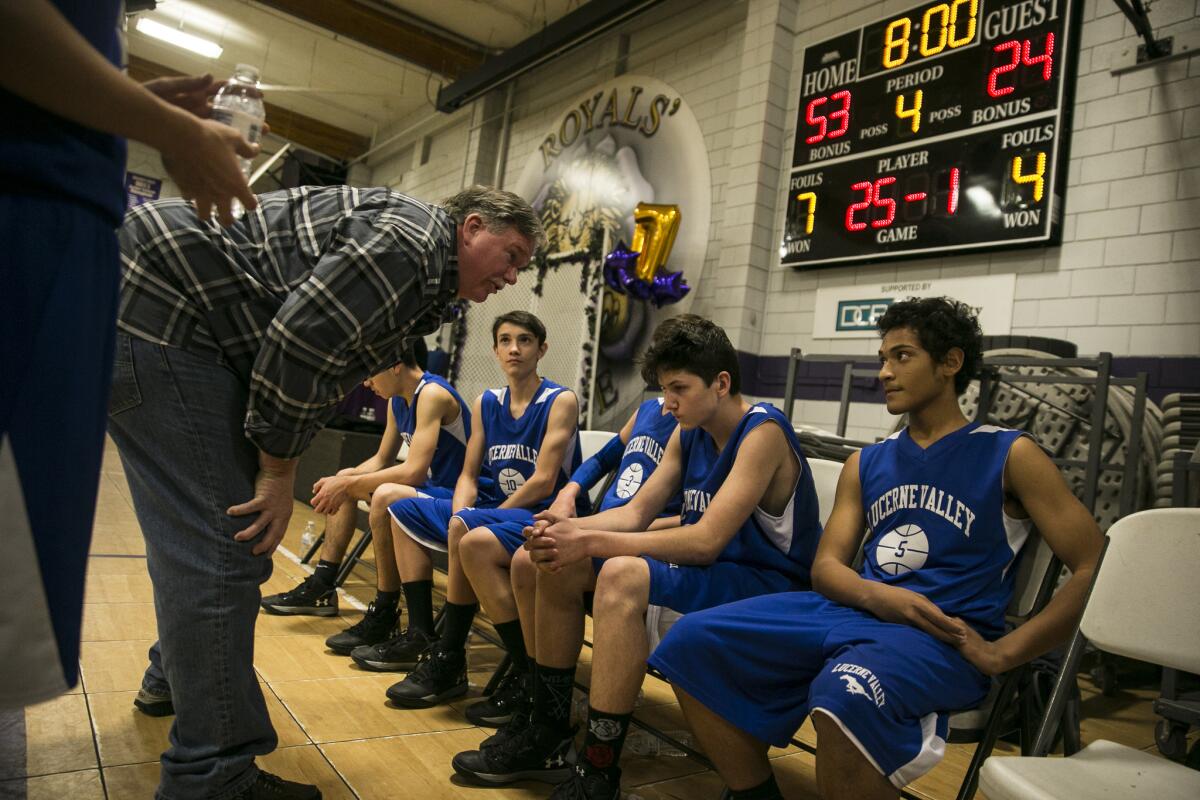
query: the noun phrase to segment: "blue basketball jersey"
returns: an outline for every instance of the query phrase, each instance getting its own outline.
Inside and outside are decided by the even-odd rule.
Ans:
[[[440,376],[425,372],[415,390],[411,406],[400,396],[391,399],[391,411],[405,444],[410,446],[416,425],[418,403],[423,389],[434,384],[442,387],[450,393],[459,407],[459,414],[455,421],[440,428],[436,447],[427,478],[428,485],[453,489],[462,470],[466,447],[471,427],[471,415],[468,407],[454,388]]]
[[[638,408],[632,430],[616,472],[616,477],[601,500],[600,511],[623,506],[634,496],[660,463],[671,435],[678,425],[674,415],[662,413],[664,400],[660,397],[645,401]],[[681,497],[677,494],[659,516],[673,516],[680,513]]]
[[[810,571],[822,529],[818,512],[818,502],[810,470],[790,422],[778,409],[768,403],[756,403],[741,419],[723,450],[718,452],[713,438],[701,428],[680,431],[684,465],[682,519],[684,525],[694,524],[699,520],[731,471],[742,442],[751,431],[760,425],[773,421],[781,428],[799,462],[800,472],[792,498],[783,513],[776,518],[757,507],[717,557],[717,562],[734,562],[758,568],[774,570],[788,576],[796,587],[810,586]]]
[[[514,419],[510,410],[510,395],[508,387],[488,390],[482,394],[480,418],[485,437],[485,450],[480,474],[479,505],[489,502],[500,503],[510,496],[533,475],[554,399],[566,388],[543,378],[531,401],[520,418]],[[530,510],[535,512],[546,509],[581,462],[581,450],[577,431],[573,431],[562,465],[551,493]]]
[[[1015,571],[1011,568],[1033,524],[1004,514],[1003,472],[1010,449],[1022,432],[972,422],[922,449],[910,437],[907,428],[860,452],[859,473],[867,531],[861,576],[924,594],[947,615],[961,617],[989,639],[1004,633],[1004,614],[1012,594]]]

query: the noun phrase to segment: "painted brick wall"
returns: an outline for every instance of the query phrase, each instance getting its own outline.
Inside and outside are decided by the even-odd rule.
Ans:
[[[713,206],[706,262],[693,307],[698,313],[711,313],[716,284],[713,277],[720,253],[724,198],[739,82],[738,73],[748,2],[670,0],[621,29],[630,36],[626,72],[655,76],[673,86],[689,104],[698,121],[708,147],[711,170]],[[513,103],[513,114],[503,187],[511,188],[553,124],[571,101],[593,86],[616,74],[617,34],[610,34],[517,80]],[[470,157],[467,139],[473,112],[465,108],[451,116],[436,117],[410,137],[403,137],[366,163],[373,169],[372,181],[425,199],[436,200],[460,188],[464,161]],[[432,130],[431,161],[423,167],[411,166],[419,154],[421,136]],[[396,160],[408,158],[410,166],[402,169]],[[406,119],[396,127],[401,130],[415,123]],[[478,133],[472,133],[470,147],[477,146]]]

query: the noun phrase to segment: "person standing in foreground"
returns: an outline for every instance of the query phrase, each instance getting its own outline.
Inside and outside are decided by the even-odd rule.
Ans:
[[[0,517],[6,520],[0,538],[7,559],[5,590],[26,600],[0,609],[0,709],[17,708],[48,699],[77,684],[83,590],[99,477],[112,358],[119,264],[114,233],[124,213],[125,136],[159,149],[168,172],[185,196],[194,197],[206,218],[216,203],[225,221],[234,196],[252,208],[254,200],[235,158],[258,152],[233,129],[207,119],[209,99],[218,86],[211,76],[159,79],[141,85],[121,73],[120,1],[108,0],[23,0],[0,2],[0,291]],[[62,469],[67,453],[72,468]],[[68,352],[72,367],[61,364]]]
[[[913,299],[892,305],[876,322],[882,337],[879,374],[889,413],[909,415],[907,428],[849,457],[842,471],[832,512],[812,568],[813,591],[761,596],[685,616],[671,630],[648,661],[670,679],[692,730],[730,789],[731,800],[775,800],[782,797],[767,758],[768,744],[784,745],[810,713],[818,736],[816,770],[818,787],[825,800],[889,798],[937,764],[944,752],[948,712],[980,704],[993,676],[1044,653],[1069,637],[1079,619],[1102,544],[1098,526],[1036,443],[1022,432],[966,421],[957,400],[981,364],[981,332],[970,308],[947,298]],[[1033,526],[1072,574],[1044,610],[1007,634],[1003,617],[1014,589],[1015,562]],[[862,569],[850,568],[866,531]]]
[[[282,538],[292,511],[296,461],[347,390],[398,361],[406,338],[432,333],[456,297],[479,302],[511,283],[545,239],[540,223],[527,202],[508,192],[473,186],[435,207],[384,188],[308,187],[259,195],[259,207],[225,230],[199,220],[189,204],[175,199],[148,203],[131,211],[120,234],[123,277],[109,430],[119,449],[143,535],[154,589],[162,665],[176,714],[162,762],[160,798],[317,798],[317,788],[286,782],[257,770],[253,758],[271,752],[277,742],[252,665],[259,587],[271,574],[271,554]]]

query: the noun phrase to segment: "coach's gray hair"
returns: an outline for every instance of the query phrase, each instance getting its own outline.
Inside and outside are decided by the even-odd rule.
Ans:
[[[527,201],[512,192],[475,184],[442,201],[441,205],[460,225],[470,213],[479,213],[491,232],[498,233],[510,227],[515,227],[517,231],[530,240],[535,250],[546,246],[547,240],[541,221]]]

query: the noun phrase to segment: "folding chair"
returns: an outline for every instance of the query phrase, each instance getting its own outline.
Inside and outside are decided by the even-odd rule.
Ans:
[[[1104,651],[1191,673],[1200,673],[1200,595],[1195,589],[1197,572],[1200,568],[1200,509],[1150,509],[1121,518],[1108,531],[1105,552],[1080,623],[1080,636]],[[1101,739],[1067,758],[1045,758],[1053,730],[1062,715],[1066,684],[1074,681],[1081,647],[1076,642],[1059,675],[1031,757],[992,758],[981,768],[981,787],[991,800],[1049,800],[1053,798],[1149,798],[1167,800],[1200,798],[1200,773],[1161,757]]]
[[[822,525],[826,524],[833,509],[836,493],[837,484],[844,465],[840,462],[824,459],[811,458],[807,459],[813,479],[819,506],[819,515]]]
[[[1032,682],[1032,663],[1026,663],[1007,672],[997,680],[985,701],[977,708],[960,711],[952,715],[949,721],[948,742],[978,742],[957,796],[958,800],[969,800],[975,795],[980,769],[991,753],[997,740],[1011,725],[1015,710],[1023,752],[1029,752],[1033,744],[1039,708]],[[1007,612],[1008,621],[1018,626],[1040,611],[1051,599],[1063,565],[1034,529],[1027,540],[1017,563],[1014,590]]]

